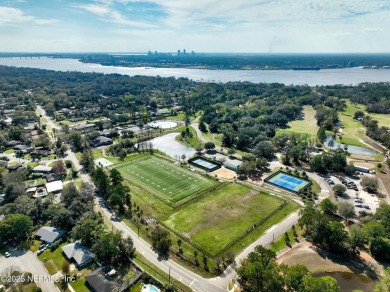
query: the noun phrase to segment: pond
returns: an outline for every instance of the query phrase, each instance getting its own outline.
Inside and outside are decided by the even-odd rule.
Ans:
[[[341,144],[335,141],[333,137],[334,136],[328,135],[324,145],[332,149],[336,149],[340,148],[344,149],[345,146],[349,146],[348,147],[347,151],[351,154],[365,155],[368,156],[375,156],[376,154],[377,153],[373,150],[361,147],[343,144]],[[333,141],[334,145],[331,147],[328,145],[330,141]]]
[[[171,133],[166,135],[155,138],[154,139],[143,142],[144,143],[152,143],[154,149],[157,149],[174,158],[179,155],[185,155],[187,159],[191,158],[196,152],[196,150],[195,149],[184,145],[176,141],[175,138],[180,134],[178,133]]]
[[[376,284],[374,280],[364,275],[355,274],[350,272],[324,272],[322,273],[315,274],[316,277],[326,276],[330,276],[336,279],[340,287],[342,292],[351,292],[354,290],[361,290],[365,292],[370,292],[374,290]]]

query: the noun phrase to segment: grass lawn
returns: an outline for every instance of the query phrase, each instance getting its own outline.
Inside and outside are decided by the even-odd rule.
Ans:
[[[42,243],[38,240],[33,240],[29,248],[30,250],[30,251],[34,252],[38,251],[39,247],[41,244]]]
[[[303,107],[303,111],[304,119],[300,120],[296,120],[288,123],[288,128],[284,129],[277,130],[277,134],[282,133],[289,133],[293,132],[294,133],[307,134],[311,136],[312,137],[316,137],[319,128],[317,125],[317,121],[315,117],[316,112],[312,106],[307,105]]]
[[[349,115],[345,113],[343,114],[339,114],[339,118],[343,126],[343,130],[338,132],[341,134],[342,138],[337,138],[337,142],[349,145],[356,146],[364,148],[369,148],[368,146],[360,141],[363,137],[365,135],[365,131],[366,131],[364,127],[360,122],[353,119],[353,115]]]
[[[13,154],[14,152],[14,150],[13,149],[9,149],[5,151],[2,153],[9,154]]]
[[[287,247],[288,247],[285,240],[285,235],[283,234],[282,236],[274,240],[276,241],[267,247],[277,253]],[[299,236],[295,237],[294,238],[293,231],[291,228],[287,233],[290,240],[291,246],[296,243],[300,242],[303,238],[302,235],[302,231],[298,225],[295,227],[296,234]]]
[[[223,134],[218,134],[212,133],[209,131],[206,133],[202,133],[204,137],[208,140],[212,142],[216,145],[221,147],[222,146],[222,142]]]
[[[216,254],[236,238],[249,228],[278,207],[282,202],[278,199],[259,192],[240,184],[229,184],[213,192],[208,196],[193,204],[183,207],[163,221],[166,225],[180,233],[197,245],[212,254]]]
[[[75,282],[70,283],[70,284],[75,291],[80,292],[87,292],[91,291],[86,285],[86,280],[83,276],[82,278],[78,278]]]
[[[62,267],[63,263],[67,261],[62,254],[62,246],[66,245],[68,243],[62,243],[57,249],[52,252],[51,253],[50,248],[49,248],[42,253],[42,254],[37,257],[43,262],[45,266],[48,270],[51,275],[55,274],[58,271],[62,269]]]
[[[192,127],[189,127],[189,130],[192,135],[192,137],[191,138],[187,137],[184,138],[180,135],[179,135],[174,139],[177,141],[181,143],[190,147],[195,148],[200,144],[203,144],[201,140],[197,137],[197,133],[195,131]]]
[[[390,114],[384,114],[368,113],[366,110],[366,106],[362,104],[352,105],[350,101],[348,100],[346,100],[347,107],[345,111],[345,113],[351,115],[353,118],[354,113],[359,110],[363,111],[366,114],[364,115],[369,115],[375,120],[377,120],[380,127],[383,126],[388,126],[390,123]]]
[[[159,196],[166,201],[172,203],[176,203],[185,198],[191,195],[200,193],[216,184],[216,182],[210,179],[194,173],[154,156],[146,156],[139,159],[119,165],[117,169],[122,173],[123,177],[151,192]]]

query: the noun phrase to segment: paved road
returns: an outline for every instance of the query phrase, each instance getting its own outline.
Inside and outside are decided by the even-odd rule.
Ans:
[[[42,262],[38,259],[36,255],[30,251],[16,251],[11,253],[11,257],[5,258],[4,256],[0,257],[0,275],[4,275],[7,270],[12,268],[18,270],[22,272],[29,272],[36,276],[40,276],[51,277],[47,270],[44,266]],[[43,292],[47,292],[60,291],[55,285],[53,281],[45,281],[41,280],[36,282],[37,286],[41,288]]]

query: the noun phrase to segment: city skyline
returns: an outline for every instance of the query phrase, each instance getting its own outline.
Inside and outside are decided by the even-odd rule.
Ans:
[[[2,40],[0,47],[0,52],[148,52],[149,50],[163,52],[175,52],[180,48],[191,48],[186,52],[239,52],[262,53],[344,53],[353,52],[370,53],[390,51],[390,38],[385,28],[390,26],[390,2],[377,0],[357,2],[353,0],[340,1],[326,0],[304,0],[300,1],[284,0],[271,1],[257,0],[236,1],[232,0],[221,1],[209,0],[188,1],[172,0],[104,0],[88,1],[38,0],[34,1],[24,0],[8,1],[0,0],[0,36]]]

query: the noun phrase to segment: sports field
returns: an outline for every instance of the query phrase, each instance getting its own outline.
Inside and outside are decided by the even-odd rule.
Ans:
[[[239,184],[229,184],[216,190],[196,203],[185,206],[166,218],[163,223],[189,239],[195,244],[211,254],[215,255],[257,222],[276,209],[283,201]]]
[[[164,160],[153,156],[146,156],[121,165],[117,167],[117,168],[125,178],[141,186],[152,193],[160,196],[161,198],[170,203],[176,203],[185,198],[191,195],[199,193],[209,188],[217,183],[217,182],[182,168]]]

